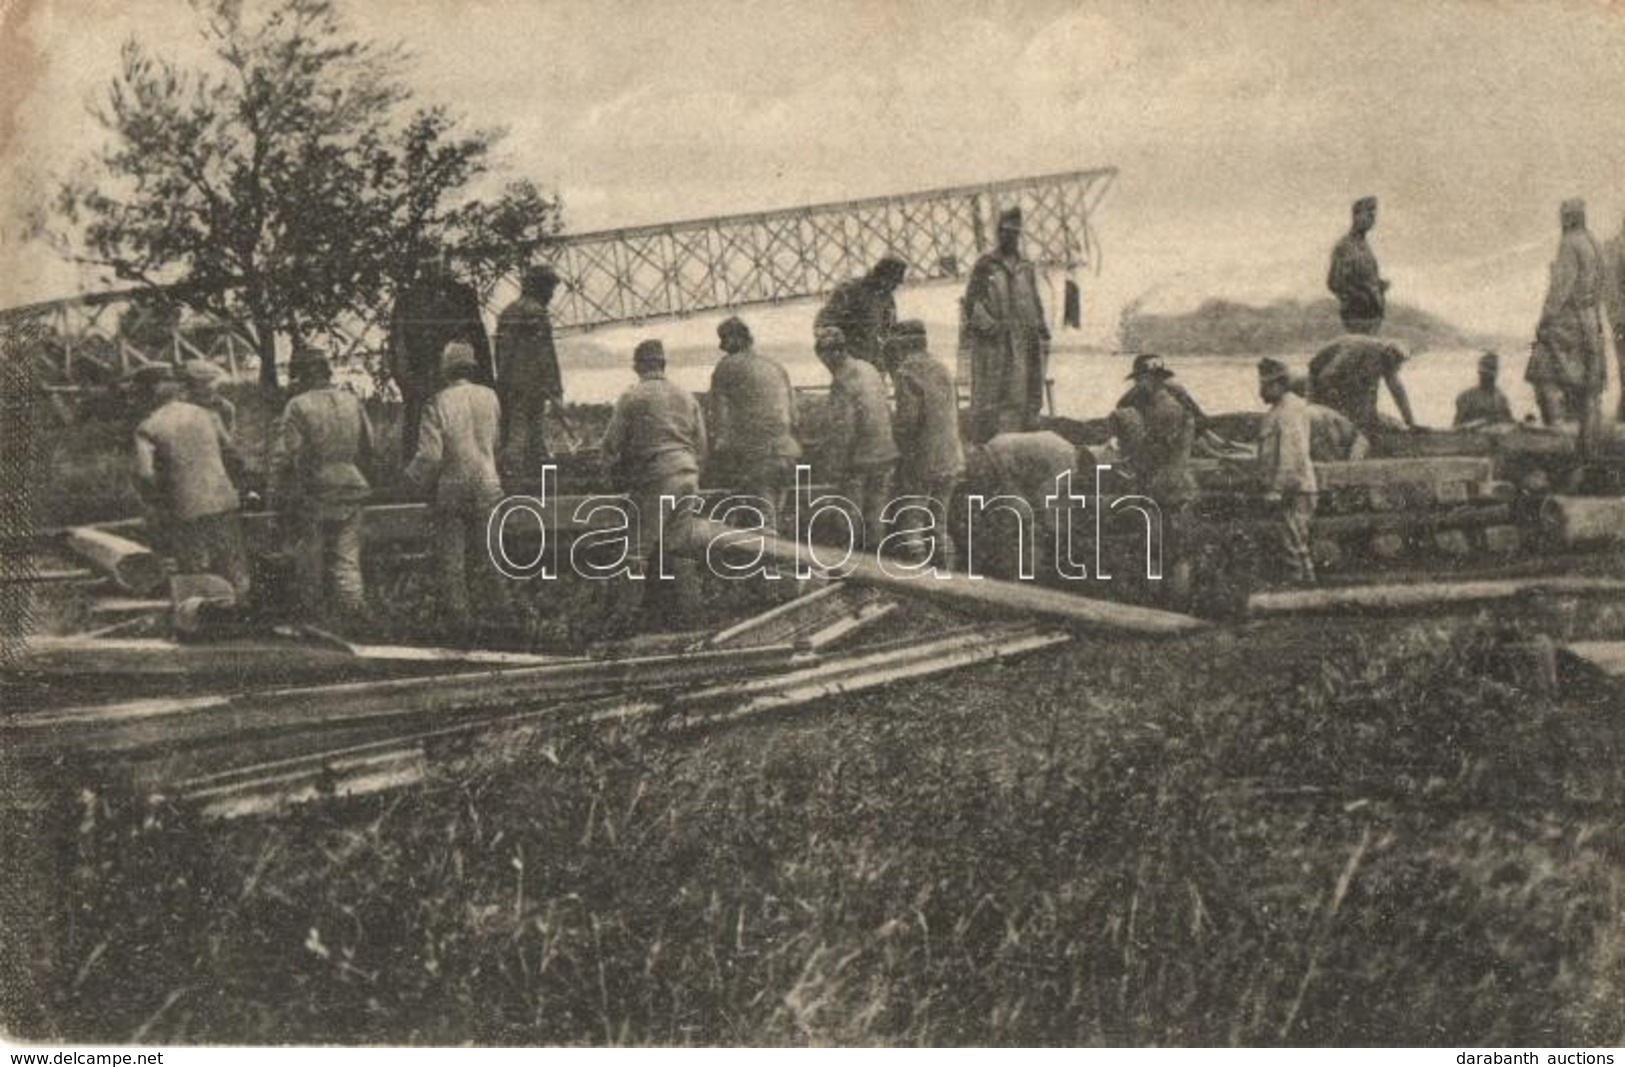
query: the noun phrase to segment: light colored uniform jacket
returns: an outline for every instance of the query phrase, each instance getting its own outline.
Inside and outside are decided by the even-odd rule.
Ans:
[[[1526,380],[1536,383],[1550,382],[1600,391],[1607,378],[1600,305],[1603,286],[1601,249],[1585,228],[1578,227],[1565,230],[1551,272],[1550,283],[1537,333],[1537,342],[1526,370]]]
[[[959,434],[957,388],[946,366],[926,352],[913,352],[894,371],[897,414],[893,434],[901,452],[900,475],[907,486],[916,487],[932,481],[955,477],[964,470],[964,456]]]
[[[823,476],[833,480],[857,474],[876,472],[890,467],[898,458],[885,386],[876,368],[867,362],[849,357],[834,375],[829,396],[829,427],[823,454]]]
[[[171,519],[183,522],[238,510],[239,497],[226,467],[240,463],[235,448],[219,417],[213,412],[178,398],[166,402],[140,423],[135,433],[137,477],[160,496]]]
[[[350,392],[330,385],[305,391],[287,402],[274,440],[271,464],[275,491],[298,504],[317,507],[328,506],[347,508],[365,501],[370,487],[360,465],[370,462],[373,445],[372,428],[360,399]]]
[[[433,488],[433,505],[441,511],[469,513],[491,508],[502,498],[502,490],[496,467],[495,450],[500,421],[500,405],[492,389],[467,381],[458,381],[436,393],[425,408],[417,453],[406,471],[407,479],[424,490]]]
[[[633,492],[655,485],[676,474],[697,474],[708,452],[708,442],[705,423],[696,397],[659,375],[643,378],[619,397],[600,446],[615,473],[619,486]]]
[[[790,379],[783,367],[772,359],[747,350],[724,355],[715,368],[711,380],[712,434],[720,453],[724,447],[731,462],[752,464],[771,459],[787,459],[801,456],[801,448],[795,436],[795,399]]]
[[[1265,415],[1262,423],[1258,455],[1258,468],[1266,491],[1287,494],[1295,493],[1314,494],[1319,490],[1311,457],[1311,437],[1308,404],[1300,397],[1288,391]]]

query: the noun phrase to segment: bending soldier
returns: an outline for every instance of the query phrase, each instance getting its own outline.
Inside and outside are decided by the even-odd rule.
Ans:
[[[848,355],[884,370],[885,346],[895,326],[897,315],[894,293],[904,278],[907,268],[905,261],[893,254],[881,258],[865,276],[842,283],[832,293],[815,318],[814,329],[832,327],[840,329],[845,337]]]
[[[1407,357],[1406,351],[1396,344],[1362,336],[1345,335],[1321,350],[1312,359],[1309,370],[1309,399],[1343,414],[1368,436],[1379,434],[1388,428],[1378,411],[1378,386],[1385,384],[1406,426],[1411,429],[1417,428],[1407,393],[1399,372]]]
[[[1176,394],[1170,381],[1175,376],[1157,355],[1143,354],[1136,357],[1129,378],[1135,384],[1111,419],[1126,457],[1138,480],[1140,490],[1157,503],[1163,518],[1163,552],[1173,562],[1166,591],[1170,599],[1181,601],[1190,593],[1192,565],[1189,542],[1196,485],[1188,463],[1197,431],[1196,404],[1185,395]]]

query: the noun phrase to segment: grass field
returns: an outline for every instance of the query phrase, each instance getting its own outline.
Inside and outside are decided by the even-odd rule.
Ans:
[[[1538,696],[1485,675],[1494,632],[1487,618],[1424,623],[1248,626],[1169,644],[1080,642],[1034,658],[673,741],[632,731],[554,736],[402,794],[293,812],[277,820],[197,826],[180,810],[134,813],[105,800],[80,812],[76,866],[61,901],[75,920],[56,979],[56,1026],[78,1041],[744,1044],[1603,1044],[1625,1039],[1625,787],[1619,727],[1606,698]],[[1619,635],[1620,614],[1606,611],[1572,626]]]

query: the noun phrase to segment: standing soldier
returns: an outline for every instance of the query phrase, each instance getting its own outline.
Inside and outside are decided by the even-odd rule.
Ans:
[[[477,368],[473,379],[487,385],[492,381],[492,357],[478,298],[472,287],[454,279],[442,253],[423,258],[417,280],[398,297],[392,313],[388,343],[389,369],[405,405],[400,452],[404,458],[416,454],[423,407],[439,386],[439,373],[442,354],[448,342],[461,341],[470,345]]]
[[[868,362],[849,358],[841,330],[828,326],[815,331],[815,351],[832,376],[827,433],[820,457],[820,471],[856,509],[864,548],[877,547],[882,537],[882,516],[890,494],[894,466],[898,458],[885,386],[877,369]]]
[[[1157,355],[1143,354],[1136,357],[1129,378],[1135,384],[1111,419],[1117,436],[1141,490],[1157,504],[1163,519],[1163,552],[1173,563],[1165,590],[1172,601],[1182,601],[1190,594],[1192,567],[1188,542],[1196,487],[1190,468],[1190,456],[1197,429],[1195,401],[1174,391],[1169,382],[1175,376]]]
[[[998,432],[1019,432],[1035,429],[1042,405],[1049,335],[1033,264],[1021,256],[1022,209],[1011,207],[999,216],[997,249],[980,257],[972,271],[963,300],[964,327],[970,344],[975,439],[983,442]]]
[[[502,412],[501,447],[507,471],[527,484],[539,484],[542,468],[551,455],[545,435],[544,416],[548,403],[559,404],[563,398],[562,379],[548,307],[560,279],[550,264],[527,268],[522,277],[520,296],[499,314],[496,332],[497,385]]]
[[[284,408],[272,443],[272,485],[280,506],[294,523],[296,567],[303,609],[310,618],[322,618],[330,604],[342,615],[357,619],[366,615],[362,567],[363,505],[370,488],[364,470],[370,467],[373,454],[372,428],[359,397],[333,385],[331,366],[325,354],[317,349],[297,352],[289,369],[296,394]]]
[[[419,490],[432,496],[431,510],[445,612],[452,627],[465,630],[473,621],[467,567],[470,554],[476,556],[476,569],[487,578],[482,584],[493,585],[494,565],[486,556],[486,531],[491,512],[503,497],[494,455],[500,426],[500,406],[494,390],[479,382],[481,375],[473,346],[460,340],[445,345],[439,374],[445,383],[425,407],[417,452],[405,472],[408,480]],[[503,597],[495,588],[488,603],[499,608]]]
[[[921,320],[908,320],[898,323],[887,351],[896,390],[895,440],[901,454],[898,466],[898,487],[901,495],[926,497],[932,512],[938,564],[945,568],[953,567],[954,557],[948,531],[946,510],[954,487],[964,468],[964,457],[959,435],[957,390],[950,370],[928,351],[926,328]]]
[[[665,378],[666,358],[662,343],[655,338],[639,342],[633,354],[633,367],[640,380],[618,398],[600,447],[614,474],[615,486],[629,496],[637,512],[640,552],[646,567],[644,611],[658,622],[669,622],[671,612],[683,613],[691,600],[695,569],[691,560],[669,560],[670,571],[662,570],[663,544],[675,541],[675,532],[687,518],[685,498],[698,496],[700,471],[709,450],[705,423],[696,397]],[[662,501],[666,496],[674,500],[673,521],[668,523]],[[670,584],[662,578],[665,572],[673,575]]]
[[[1334,246],[1326,285],[1339,301],[1341,318],[1346,333],[1374,334],[1379,331],[1385,315],[1388,281],[1381,277],[1376,259],[1367,241],[1367,235],[1376,223],[1377,197],[1368,196],[1354,201],[1350,231]]]
[[[1543,420],[1550,425],[1565,413],[1579,422],[1581,458],[1589,457],[1601,427],[1600,397],[1608,380],[1600,309],[1603,284],[1601,251],[1586,227],[1584,200],[1570,199],[1560,207],[1561,239],[1557,257],[1550,269],[1550,283],[1525,378],[1535,386]]]
[[[1310,450],[1310,430],[1306,403],[1289,388],[1290,375],[1285,365],[1267,356],[1259,362],[1260,396],[1271,407],[1264,417],[1259,441],[1258,463],[1267,505],[1273,510],[1283,553],[1293,579],[1300,584],[1314,584],[1315,577],[1310,538],[1318,488]]]
[[[1506,396],[1496,385],[1500,358],[1496,352],[1491,351],[1483,354],[1478,362],[1478,385],[1459,394],[1455,403],[1454,427],[1464,427],[1511,423],[1515,421]]]
[[[738,492],[765,503],[763,518],[769,530],[776,530],[787,486],[793,484],[793,466],[802,451],[795,435],[795,396],[788,374],[779,363],[754,351],[751,330],[738,317],[730,317],[716,328],[723,355],[713,372],[710,389],[712,442],[719,481]]]
[[[1625,220],[1622,220],[1620,231],[1607,240],[1603,247],[1604,302],[1609,316],[1622,387],[1616,419],[1625,422]]]
[[[242,462],[220,419],[213,412],[183,400],[184,387],[171,379],[154,383],[151,412],[139,423],[135,433],[137,482],[144,496],[156,505],[168,531],[178,570],[182,573],[213,573],[228,581],[239,603],[246,599],[252,587],[239,510],[239,495],[232,478],[242,473]]]
[[[213,364],[203,359],[193,359],[182,364],[182,372],[186,385],[185,400],[212,411],[218,415],[228,434],[234,434],[236,425],[236,414],[235,405],[217,391],[217,382],[225,373]]]
[[[896,323],[897,314],[894,294],[904,278],[907,268],[905,261],[894,255],[886,255],[879,260],[866,276],[842,283],[834,290],[815,318],[814,328],[835,327],[845,335],[848,355],[865,361],[878,368],[884,368],[885,345]]]

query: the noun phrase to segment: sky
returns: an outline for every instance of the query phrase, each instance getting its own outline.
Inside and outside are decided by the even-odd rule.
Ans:
[[[1087,304],[1097,331],[1115,324],[1115,310],[1131,298],[1172,309],[1214,296],[1250,300],[1321,295],[1329,247],[1346,228],[1350,200],[1371,193],[1383,204],[1372,242],[1397,299],[1444,314],[1468,330],[1524,337],[1531,333],[1556,240],[1558,202],[1583,195],[1598,236],[1619,231],[1625,206],[1625,2],[1598,0],[1201,0],[1163,2],[688,0],[348,0],[344,8],[360,33],[405,44],[415,56],[411,82],[423,101],[445,103],[474,125],[504,127],[506,172],[561,192],[570,229],[584,231],[1114,164],[1122,172],[1096,218],[1105,258]],[[10,202],[0,241],[0,304],[69,294],[90,282],[21,236],[15,214],[88,155],[99,136],[85,109],[114,71],[119,43],[130,34],[183,56],[195,49],[192,12],[184,0],[9,0],[0,43],[0,150]]]

